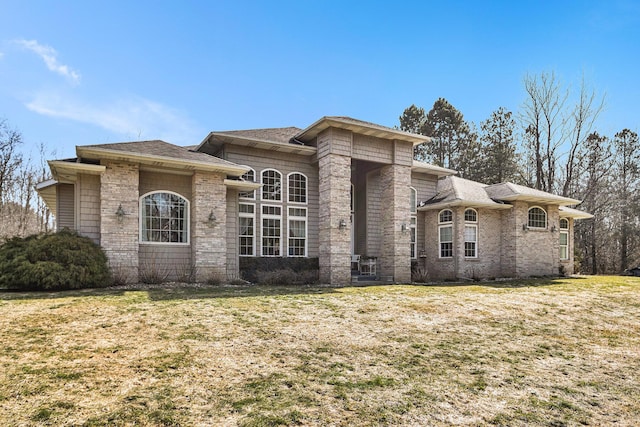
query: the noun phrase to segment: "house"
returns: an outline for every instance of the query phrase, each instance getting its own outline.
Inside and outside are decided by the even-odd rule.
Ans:
[[[102,245],[115,272],[135,280],[150,266],[163,267],[169,276],[180,277],[186,271],[193,272],[198,282],[211,277],[237,277],[241,272],[241,259],[271,257],[284,263],[292,258],[317,258],[321,282],[333,284],[351,283],[352,268],[390,282],[410,282],[412,264],[422,266],[433,279],[507,277],[573,273],[573,222],[591,215],[569,207],[581,202],[509,183],[486,185],[456,177],[456,171],[413,160],[413,147],[430,138],[346,117],[324,117],[304,129],[292,127],[238,131],[210,132],[198,146],[181,147],[161,141],[148,141],[76,146],[77,158],[48,161],[54,179],[38,184],[37,189],[56,217],[58,229],[69,227]]]

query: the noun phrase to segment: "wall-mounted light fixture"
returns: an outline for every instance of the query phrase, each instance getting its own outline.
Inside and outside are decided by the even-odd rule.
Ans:
[[[216,215],[214,213],[212,209],[208,217],[208,222],[210,225],[214,225],[216,223],[217,219]]]
[[[126,214],[120,203],[119,206],[116,211],[115,214],[118,220],[118,222],[122,222],[124,217]]]
[[[528,224],[523,224],[522,227],[523,230],[526,231],[529,229]]]
[[[557,229],[555,225],[552,225],[550,231],[553,233],[557,231]]]
[[[407,224],[406,223],[402,223],[401,227],[401,231],[404,232],[406,232],[407,228]]]
[[[343,219],[342,218],[339,222],[339,229],[345,229],[347,226],[346,221]]]

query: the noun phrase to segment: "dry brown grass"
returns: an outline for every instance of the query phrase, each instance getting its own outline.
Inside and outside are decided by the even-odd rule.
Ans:
[[[571,279],[506,282],[477,286],[398,286],[351,288],[249,287],[168,288],[24,294],[0,293],[0,425],[186,425],[234,425],[255,426],[290,425],[636,425],[640,419],[640,278],[593,277]]]

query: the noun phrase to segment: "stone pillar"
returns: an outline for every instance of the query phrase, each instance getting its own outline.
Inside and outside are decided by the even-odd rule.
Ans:
[[[226,280],[226,253],[227,249],[226,232],[226,200],[227,190],[224,184],[224,175],[217,173],[195,171],[192,180],[191,221],[191,238],[192,260],[195,271],[196,281],[201,282],[211,279]],[[215,217],[215,222],[209,219],[212,212]]]
[[[381,255],[379,260],[378,275],[383,276],[392,276],[395,283],[410,283],[411,277],[410,234],[409,229],[411,213],[410,208],[410,196],[411,170],[409,166],[393,164],[381,168],[380,175],[381,192],[380,196],[384,207],[381,220],[382,236]],[[405,224],[405,230],[401,230]]]
[[[351,278],[350,265],[350,241],[351,237],[350,206],[351,157],[335,154],[328,154],[319,159],[319,258],[320,282],[335,285],[342,285],[350,283]],[[340,221],[344,221],[345,227],[340,229]]]
[[[139,165],[122,162],[107,162],[105,172],[101,175],[100,186],[100,242],[108,258],[113,274],[120,280],[127,282],[138,282],[138,274],[139,260],[138,256],[139,242]],[[125,216],[118,217],[116,213],[121,205]]]

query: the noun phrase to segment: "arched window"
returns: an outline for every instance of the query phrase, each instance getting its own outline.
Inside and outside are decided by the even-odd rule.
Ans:
[[[441,224],[449,222],[452,222],[453,218],[453,216],[452,211],[447,209],[448,210],[444,210],[439,213],[439,223]]]
[[[417,257],[417,198],[417,192],[415,188],[410,187],[410,211],[411,215],[410,220],[410,225],[409,229],[410,233],[410,249],[411,259],[416,259]]]
[[[255,171],[253,168],[249,168],[251,169],[244,174],[243,174],[241,178],[245,181],[251,182],[255,182]],[[243,192],[239,192],[238,197],[244,199],[255,199],[255,190],[251,190],[253,191]]]
[[[282,201],[282,177],[281,173],[276,170],[272,169],[267,169],[262,172],[262,200]]]
[[[143,195],[140,199],[140,242],[167,243],[173,243],[184,244],[189,243],[189,202],[177,193],[165,191],[155,191]]]
[[[453,215],[452,211],[447,209],[440,212],[439,215],[439,258],[453,258]]]
[[[559,222],[560,233],[559,234],[559,244],[560,260],[569,260],[569,222],[566,218],[562,218]]]
[[[539,207],[531,207],[528,212],[528,227],[531,228],[545,229],[547,226],[547,215],[545,210]]]
[[[307,178],[304,174],[296,172],[288,174],[288,201],[294,203],[307,203]]]
[[[464,215],[465,220],[464,237],[465,253],[465,257],[472,258],[477,258],[477,238],[478,234],[477,232],[478,228],[477,227],[478,215],[476,210],[472,209],[466,209]]]

